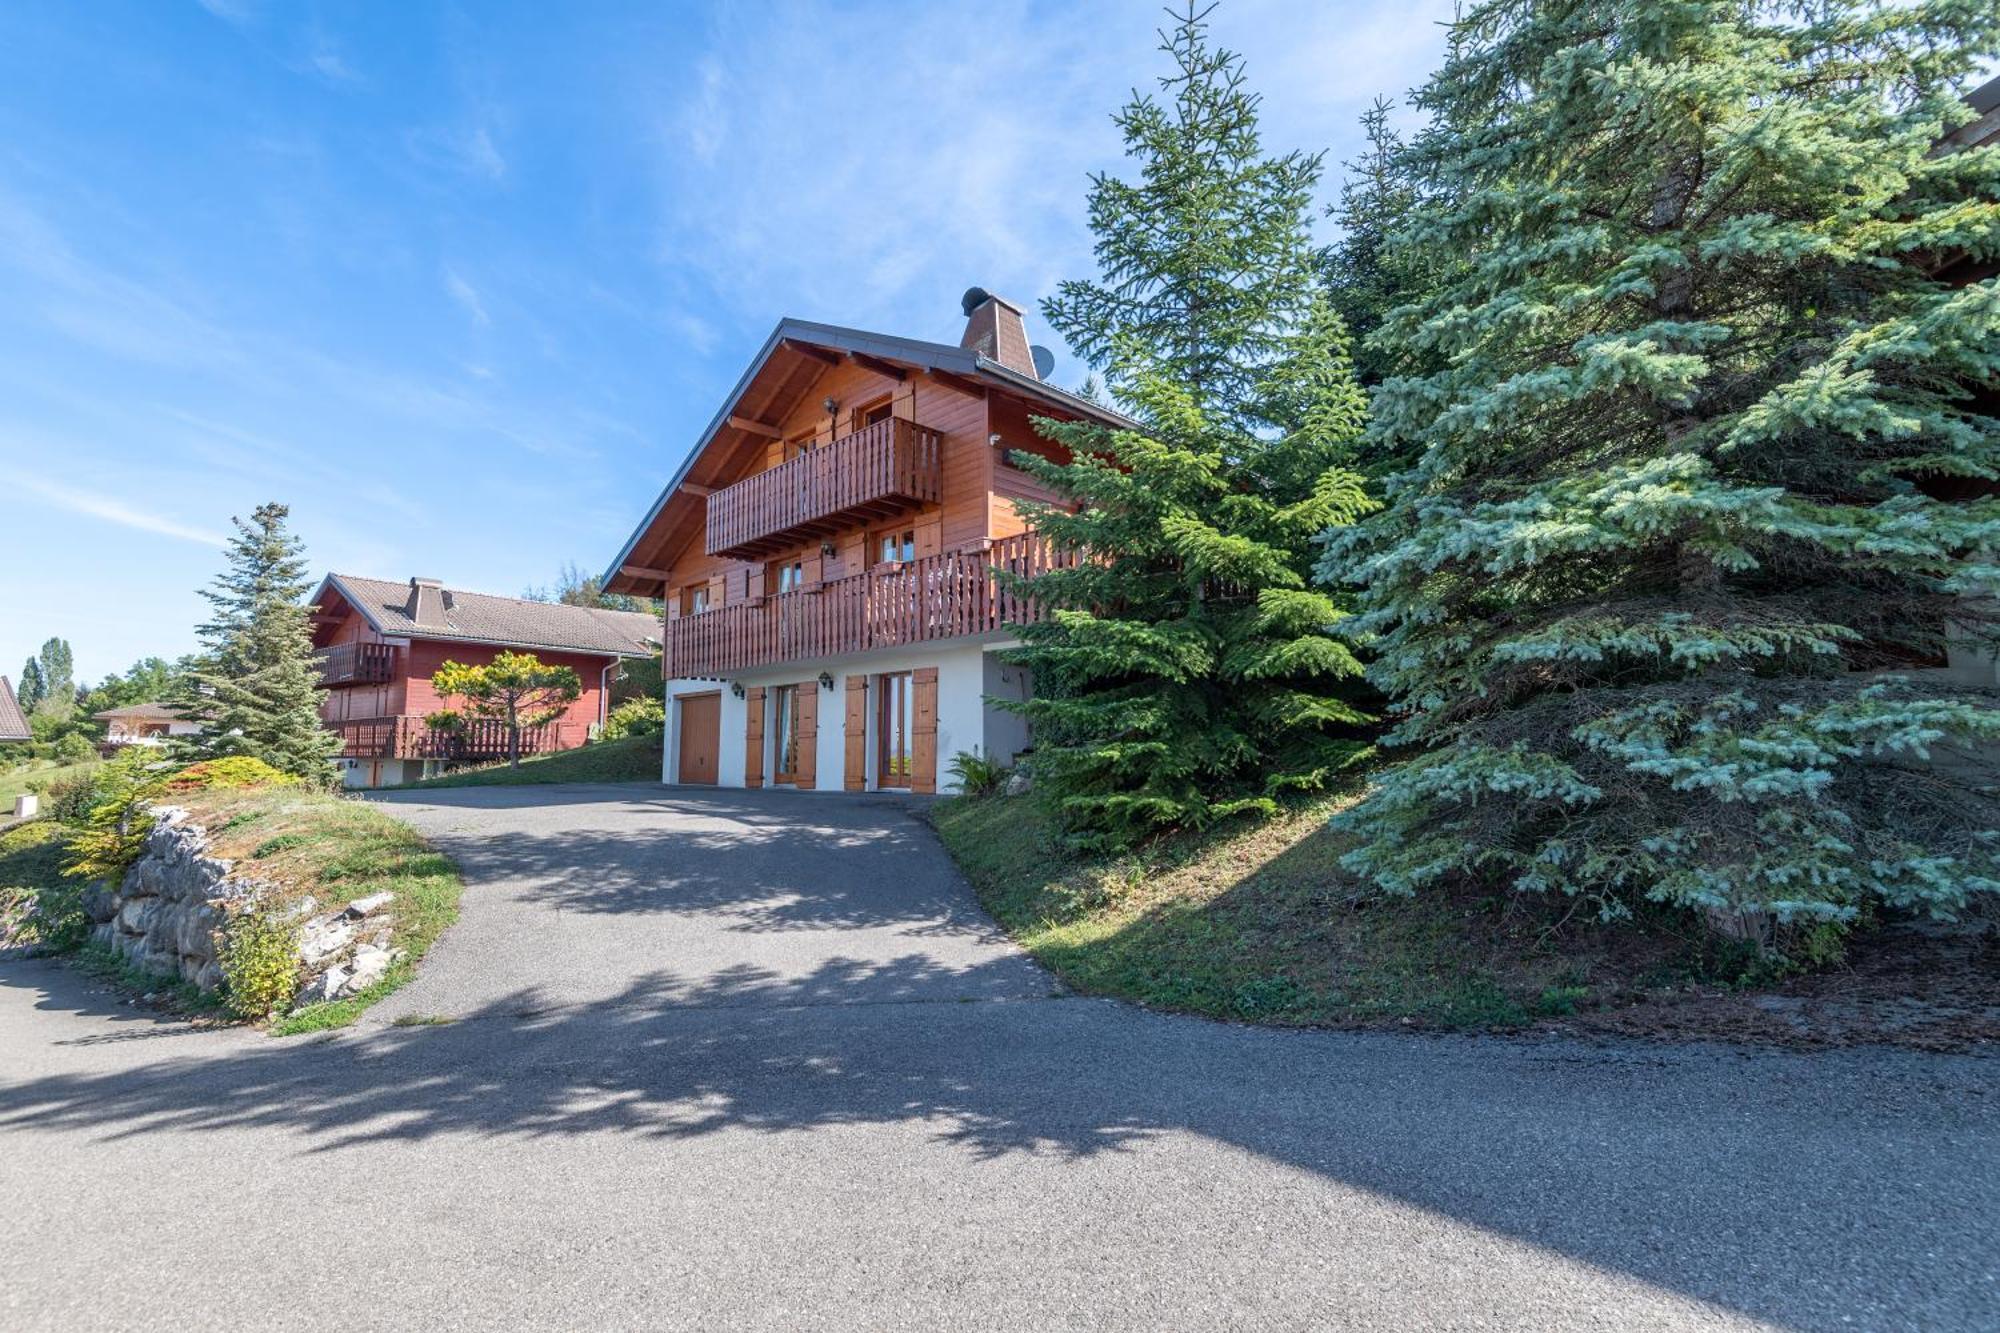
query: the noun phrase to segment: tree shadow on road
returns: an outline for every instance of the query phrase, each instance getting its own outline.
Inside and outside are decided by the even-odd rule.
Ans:
[[[1911,1056],[1801,1056],[1249,1030],[1085,1000],[914,1001],[946,984],[979,994],[980,979],[914,954],[885,964],[828,963],[804,978],[781,979],[748,967],[692,980],[659,970],[604,1004],[557,1009],[535,991],[518,992],[446,1026],[380,1029],[313,1041],[224,1040],[187,1056],[177,1043],[92,1052],[93,1070],[0,1083],[0,1136],[28,1126],[89,1141],[273,1126],[291,1132],[306,1153],[336,1153],[354,1144],[454,1137],[691,1139],[736,1131],[785,1136],[850,1125],[894,1125],[982,1160],[1026,1153],[1065,1160],[1143,1150],[1153,1141],[1193,1134],[1763,1318],[1829,1324],[1863,1300],[1881,1252],[1930,1257],[1906,1286],[1931,1302],[1912,1322],[1971,1323],[1990,1299],[1995,1118],[1987,1063]],[[77,975],[46,963],[0,964],[0,983],[39,989],[43,1008],[88,1012],[101,1003]]]

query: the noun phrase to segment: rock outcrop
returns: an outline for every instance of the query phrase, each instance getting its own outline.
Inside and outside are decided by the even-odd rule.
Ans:
[[[298,922],[299,1004],[340,998],[377,982],[400,955],[392,946],[391,893],[378,893],[319,914],[312,898],[286,902],[278,884],[238,872],[234,862],[210,855],[207,834],[182,808],[156,807],[143,850],[116,887],[95,883],[84,893],[83,906],[94,922],[93,939],[147,972],[176,977],[209,992],[223,985],[222,955],[230,918],[248,911],[274,911]]]

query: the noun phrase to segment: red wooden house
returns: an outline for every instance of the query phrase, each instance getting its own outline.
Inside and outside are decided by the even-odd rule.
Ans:
[[[505,727],[479,721],[456,733],[439,732],[426,724],[427,715],[452,706],[429,682],[446,659],[479,666],[503,651],[530,652],[546,663],[574,668],[583,683],[583,694],[556,719],[523,733],[522,753],[545,753],[582,745],[604,718],[611,685],[623,660],[648,657],[657,649],[661,625],[649,614],[545,603],[444,588],[436,579],[412,578],[405,583],[329,573],[314,596],[314,636],[325,694],[320,716],[342,739],[341,762],[347,786],[369,787],[432,775],[453,763],[491,761],[507,755]]]

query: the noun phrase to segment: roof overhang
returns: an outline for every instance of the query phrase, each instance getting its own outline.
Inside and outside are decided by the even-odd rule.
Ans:
[[[726,431],[745,439],[761,436],[754,423],[739,426],[738,405],[775,359],[788,351],[833,365],[849,360],[868,367],[926,374],[947,385],[1000,392],[1037,402],[1059,414],[1093,419],[1116,429],[1134,428],[1135,422],[1106,406],[995,362],[969,349],[789,318],[779,322],[601,578],[606,592],[645,596],[661,596],[665,570],[635,563],[635,556],[661,528],[677,516],[669,512],[673,500],[701,500],[708,491],[689,491],[691,472],[708,456]]]

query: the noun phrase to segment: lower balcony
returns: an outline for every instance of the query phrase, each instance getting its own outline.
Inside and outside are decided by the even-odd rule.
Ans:
[[[402,715],[354,721],[327,722],[327,727],[342,738],[340,757],[362,759],[406,759],[477,762],[507,759],[509,752],[509,734],[503,723],[482,720],[468,722],[453,730],[432,729],[420,715]],[[525,755],[549,753],[562,748],[559,725],[553,724],[521,729],[520,754]]]
[[[997,570],[1028,576],[1075,563],[1035,534],[997,540],[988,549],[951,552],[887,566],[804,589],[751,600],[677,618],[667,624],[666,664],[670,678],[716,677],[761,666],[988,633],[1041,618],[1036,604],[1004,588]]]

